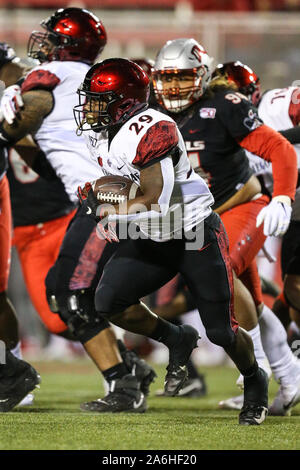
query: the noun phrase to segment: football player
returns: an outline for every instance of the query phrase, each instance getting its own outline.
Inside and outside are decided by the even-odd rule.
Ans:
[[[240,425],[257,425],[264,421],[267,411],[267,376],[255,360],[251,338],[240,328],[234,316],[232,273],[228,253],[227,237],[219,216],[212,212],[213,198],[204,180],[194,172],[188,159],[183,139],[173,119],[147,106],[149,91],[149,79],[143,70],[134,63],[125,59],[108,59],[92,67],[87,74],[82,86],[78,91],[80,104],[73,110],[78,127],[86,136],[87,145],[93,158],[97,159],[105,174],[126,176],[139,183],[143,194],[127,203],[114,206],[99,205],[90,183],[79,189],[79,193],[87,198],[83,205],[97,220],[99,233],[111,237],[114,222],[129,224],[129,237],[125,238],[106,265],[95,295],[96,312],[121,327],[163,342],[171,349],[164,393],[171,395],[177,394],[181,370],[197,341],[197,333],[188,325],[177,327],[156,316],[141,303],[139,299],[151,293],[174,277],[177,272],[181,273],[192,293],[211,341],[223,347],[233,360],[244,377],[245,403],[239,417]],[[192,239],[192,245],[187,244]]]
[[[222,78],[211,81],[211,59],[202,46],[192,39],[179,39],[166,43],[157,56],[153,73],[154,87],[158,100],[163,108],[175,119],[181,130],[192,166],[205,177],[215,198],[214,210],[219,213],[228,233],[231,262],[237,277],[242,277],[252,264],[255,256],[263,244],[266,236],[284,234],[289,225],[291,213],[291,202],[294,198],[297,178],[296,152],[286,139],[264,124],[258,117],[256,108],[239,92],[233,88]],[[284,330],[278,330],[275,337],[272,325],[277,324],[275,315],[262,302],[260,283],[258,275],[258,283],[252,283],[251,293],[259,311],[262,328],[258,325],[257,310],[249,293],[240,280],[235,291],[237,304],[238,320],[250,334],[256,346],[256,355],[263,360],[265,351],[275,376],[279,381],[287,376],[295,388],[297,382],[295,377],[300,371],[299,366],[294,364],[294,358],[288,347]],[[263,194],[259,181],[252,173],[244,149],[254,152],[273,164],[274,186],[273,197],[271,201],[268,196]],[[274,341],[278,341],[277,348],[283,359],[279,365],[274,356]],[[246,313],[245,305],[249,307],[250,315]],[[264,347],[263,351],[260,336]]]
[[[33,161],[28,162],[38,174],[48,179],[59,178],[61,190],[63,189],[72,203],[77,203],[76,187],[87,179],[103,176],[100,166],[89,158],[83,138],[77,137],[72,109],[76,102],[76,91],[90,66],[106,45],[106,31],[100,20],[88,11],[80,8],[66,8],[57,11],[41,24],[46,32],[33,32],[28,42],[28,53],[31,58],[39,60],[40,64],[27,74],[21,86],[23,105],[15,116],[12,127],[6,120],[1,125],[1,147],[10,146],[26,135],[31,133],[41,149]],[[114,405],[113,409],[108,406],[102,411],[131,411],[140,412],[145,411],[146,403],[144,393],[139,389],[142,379],[145,393],[154,376],[152,369],[122,347],[120,352],[113,330],[105,319],[95,319],[92,284],[105,242],[95,237],[95,224],[91,224],[84,230],[77,231],[77,224],[84,214],[79,210],[71,224],[76,236],[65,240],[58,259],[62,260],[59,272],[52,270],[48,280],[49,302],[56,313],[59,307],[60,322],[59,326],[74,334],[73,320],[77,322],[75,339],[82,342],[87,352],[110,383],[117,378],[128,380],[130,385],[128,394],[124,393],[121,401]],[[134,365],[136,376],[130,374]],[[52,294],[57,290],[58,294],[57,299]],[[42,235],[37,227],[38,236]],[[13,98],[7,102],[13,104]],[[140,403],[137,407],[132,403]]]
[[[0,362],[0,412],[10,411],[15,405],[24,400],[23,404],[32,404],[32,396],[30,393],[38,384],[40,380],[37,372],[27,363],[21,359],[18,325],[17,318],[13,306],[7,296],[7,288],[10,265],[11,235],[11,212],[9,187],[6,174],[7,164],[7,152],[5,148],[0,148],[0,155],[0,265],[0,347],[5,344],[5,355]],[[8,80],[8,70],[12,70],[15,79],[19,78],[23,72],[23,68],[19,65],[14,50],[4,43],[0,43],[0,81],[10,84]]]
[[[218,65],[215,75],[224,77],[253,103],[258,109],[258,114],[265,124],[278,131],[293,144],[298,158],[298,168],[299,170],[300,142],[300,129],[299,125],[300,119],[300,89],[296,86],[291,86],[286,88],[269,90],[262,94],[260,81],[256,73],[248,66],[238,61]],[[275,312],[281,314],[280,317],[284,324],[289,323],[282,315],[285,305],[290,305],[292,318],[300,325],[300,309],[299,268],[300,202],[299,187],[296,192],[295,200],[292,205],[291,222],[288,229],[282,238],[281,261],[282,277],[284,281],[284,294],[277,299],[273,308]],[[300,374],[296,374],[296,382],[291,381],[288,374],[280,380],[280,387],[276,397],[270,408],[270,413],[274,415],[284,415],[289,414],[291,408],[290,404],[296,405],[300,400]],[[272,193],[274,184],[271,165],[252,153],[247,152],[251,167],[260,180],[266,193]],[[285,364],[286,358],[282,350],[275,347],[273,353],[279,366]],[[273,322],[273,336],[283,337],[282,328],[277,322]],[[268,311],[258,318],[260,323],[264,326],[264,318]]]

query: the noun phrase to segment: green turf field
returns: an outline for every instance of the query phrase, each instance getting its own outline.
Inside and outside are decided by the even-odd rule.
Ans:
[[[256,449],[285,450],[300,449],[300,403],[289,418],[269,417],[262,426],[242,427],[238,425],[238,412],[217,409],[217,401],[236,394],[235,380],[237,373],[232,368],[204,368],[209,390],[208,396],[204,398],[185,399],[176,397],[172,398],[155,398],[152,392],[162,387],[165,370],[161,367],[155,367],[159,375],[151,389],[151,394],[148,400],[148,411],[144,414],[123,414],[99,415],[83,413],[79,409],[79,403],[102,396],[102,384],[94,366],[90,362],[84,360],[71,364],[54,363],[32,363],[42,375],[41,389],[36,393],[35,406],[24,408],[17,408],[12,412],[0,415],[0,450],[118,450],[199,450],[203,449],[220,450],[252,450]],[[277,386],[272,380],[270,387],[270,397],[274,396]]]

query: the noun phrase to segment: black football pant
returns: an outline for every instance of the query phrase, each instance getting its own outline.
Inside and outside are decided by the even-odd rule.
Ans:
[[[66,323],[76,339],[84,343],[94,337],[101,331],[109,326],[109,322],[104,318],[95,322],[96,314],[94,302],[94,295],[105,264],[119,245],[111,244],[99,239],[96,233],[96,223],[93,218],[86,214],[86,207],[80,207],[70,223],[62,244],[57,260],[47,275],[46,282],[47,297],[51,308],[51,297],[55,299],[61,319]],[[80,314],[86,314],[92,321],[81,321]]]
[[[200,229],[204,230],[204,240],[201,248],[186,250],[186,239],[174,240],[159,243],[148,239],[128,240],[122,243],[106,265],[95,295],[95,303],[97,312],[108,319],[114,315],[122,312],[132,305],[139,303],[139,299],[148,295],[158,289],[170,280],[179,272],[193,295],[208,337],[214,343],[224,347],[230,346],[233,342],[238,325],[234,317],[233,304],[233,282],[232,273],[228,251],[228,239],[223,225],[218,215],[214,213],[205,220]]]

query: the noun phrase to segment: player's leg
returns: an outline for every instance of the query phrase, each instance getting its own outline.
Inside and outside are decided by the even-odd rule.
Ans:
[[[229,257],[227,236],[219,217],[213,213],[204,224],[204,241],[202,250],[191,250],[186,252],[180,267],[180,271],[196,301],[207,336],[214,343],[223,347],[244,377],[244,405],[240,417],[240,424],[259,424],[265,419],[268,403],[268,386],[267,375],[258,365],[254,355],[253,344],[250,336],[237,323],[234,313],[233,288],[233,276]]]
[[[196,345],[198,334],[196,330],[188,325],[176,326],[160,318],[148,309],[144,304],[140,303],[139,299],[148,295],[170,280],[176,272],[174,268],[170,268],[166,259],[166,255],[172,246],[172,241],[161,244],[147,240],[129,240],[120,247],[105,267],[101,280],[97,289],[95,298],[96,308],[98,312],[120,327],[135,333],[147,336],[164,344],[170,349],[170,361],[166,378],[165,391],[168,395],[176,395],[186,378],[186,371],[183,367],[187,362],[192,350]]]
[[[9,349],[3,346],[5,344],[0,342],[0,412],[7,412],[14,408],[19,403],[36,387],[38,387],[40,382],[40,377],[36,370],[31,365],[24,361],[19,359],[12,354]]]
[[[0,182],[0,339],[5,342],[6,346],[10,349],[16,348],[19,341],[18,324],[16,314],[13,306],[7,296],[7,289],[10,266],[10,260],[12,224],[9,189],[8,181],[5,175]]]
[[[23,399],[29,401],[31,405],[33,397],[29,393],[39,382],[38,375],[34,369],[28,364],[21,360],[21,353],[18,329],[18,323],[16,314],[13,306],[7,296],[7,288],[10,265],[11,235],[12,225],[11,212],[8,181],[5,175],[0,182],[0,347],[6,345],[6,352],[5,363],[0,365],[0,412],[9,411]],[[1,381],[1,376],[5,379]]]
[[[181,276],[178,275],[170,281],[151,296],[152,302],[150,306],[151,310],[159,316],[170,321],[176,325],[181,325],[182,323],[180,316],[196,308],[195,303]],[[207,395],[207,386],[204,374],[201,373],[191,357],[187,364],[188,377],[184,385],[177,395],[180,397],[199,397]],[[157,396],[165,396],[164,390],[158,390],[156,393]]]
[[[75,338],[82,343],[88,354],[102,373],[108,385],[117,379],[121,379],[134,369],[136,370],[135,382],[143,388],[144,394],[148,393],[150,384],[155,376],[154,371],[144,362],[124,348],[120,351],[114,332],[107,321],[102,318],[96,318],[94,302],[94,291],[106,262],[110,257],[115,249],[115,247],[98,238],[95,229],[96,225],[92,218],[85,215],[84,211],[80,210],[70,225],[61,247],[59,255],[55,264],[46,277],[47,297],[52,310],[56,310],[62,319],[68,326]],[[117,408],[109,411],[132,411],[125,405],[125,409]],[[145,411],[145,400],[140,407],[133,411]],[[133,386],[130,379],[129,388]]]
[[[72,216],[72,213],[65,216],[38,226],[16,227],[14,233],[14,243],[18,252],[25,283],[32,303],[44,324],[49,331],[54,334],[66,335],[67,326],[60,318],[58,314],[54,314],[49,308],[46,294],[45,281],[48,271],[54,263],[58,255],[59,249],[66,231],[69,221]]]

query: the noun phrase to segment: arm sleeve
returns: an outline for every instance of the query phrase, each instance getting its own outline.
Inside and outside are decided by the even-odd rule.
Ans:
[[[174,122],[166,121],[159,121],[149,128],[138,144],[135,157],[132,163],[141,169],[153,164],[169,155],[176,147],[179,141],[176,124]]]
[[[165,216],[169,209],[169,205],[174,185],[174,179],[175,181],[174,172],[172,158],[168,157],[160,161],[161,170],[163,179],[163,185],[161,193],[158,199],[158,203],[160,207],[160,215]],[[135,214],[126,214],[122,215],[116,214],[108,216],[108,220],[111,221],[137,222],[142,219],[149,218],[157,218],[159,213],[154,210],[149,211]]]
[[[247,136],[238,142],[240,145],[247,150],[272,163],[273,181],[273,197],[280,195],[288,195],[292,200],[294,199],[298,175],[297,166],[297,155],[292,145],[283,137],[277,132],[265,125],[262,125]]]

